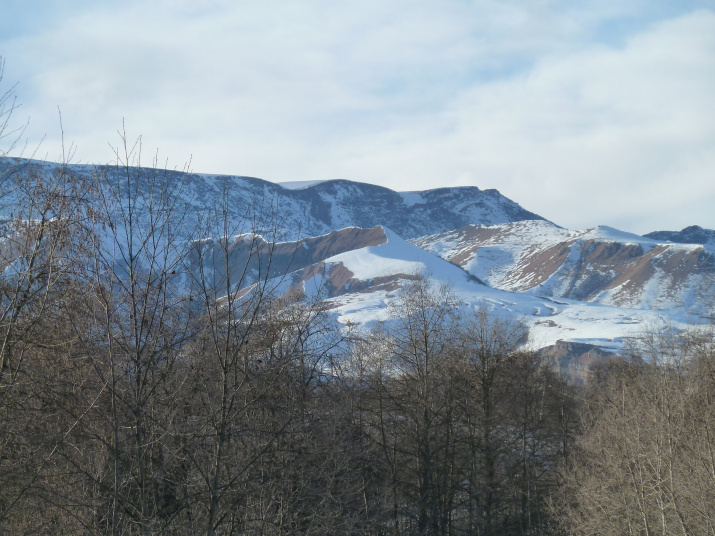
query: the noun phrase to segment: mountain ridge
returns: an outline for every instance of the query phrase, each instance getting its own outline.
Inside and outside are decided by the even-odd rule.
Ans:
[[[152,175],[159,175],[168,184],[180,184],[180,195],[195,213],[204,213],[215,209],[215,201],[225,194],[229,219],[235,222],[258,214],[263,221],[255,231],[265,235],[277,231],[281,240],[294,240],[310,236],[322,236],[334,230],[350,227],[369,228],[384,225],[406,239],[447,231],[469,224],[492,224],[545,218],[527,210],[493,189],[484,190],[471,186],[438,188],[419,192],[397,192],[381,186],[341,179],[319,182],[303,188],[291,189],[259,178],[229,175],[211,175],[171,170],[157,170],[150,168],[131,168],[131,173],[136,173],[139,183]],[[70,171],[86,177],[92,174],[105,175],[107,181],[117,181],[125,170],[116,166],[68,165]],[[0,160],[0,175],[15,166],[27,168],[49,173],[61,165],[50,162],[5,158]]]
[[[706,229],[697,225],[691,225],[679,231],[657,231],[645,234],[644,237],[660,240],[665,240],[676,243],[684,243],[710,245],[715,246],[715,230]]]
[[[380,186],[340,179],[291,188],[253,177],[212,175],[132,167],[73,165],[65,169],[112,191],[122,204],[127,196],[147,199],[168,192],[177,206],[184,206],[191,224],[180,239],[201,251],[204,261],[228,252],[237,267],[209,263],[207,276],[220,280],[227,270],[244,270],[250,277],[238,277],[246,285],[265,276],[275,280],[275,288],[283,293],[299,287],[305,294],[320,297],[340,323],[360,324],[383,320],[406,283],[424,275],[438,284],[451,284],[462,303],[472,308],[483,305],[518,316],[532,331],[534,349],[562,342],[599,346],[617,352],[628,338],[648,323],[669,320],[682,327],[708,319],[715,301],[715,248],[707,244],[675,244],[602,226],[583,231],[567,230],[525,209],[496,190],[473,187],[438,188],[421,192],[396,192]],[[21,192],[12,188],[27,172],[47,177],[63,168],[59,163],[0,158],[0,199],[5,206],[19,206]],[[262,273],[261,258],[271,258],[270,270]],[[197,269],[195,259],[188,259],[188,274]],[[214,217],[214,225],[199,226]],[[0,219],[11,216],[0,209]]]
[[[650,310],[679,308],[688,313],[708,316],[715,301],[715,251],[704,245],[665,242],[628,233],[604,226],[582,231],[575,231],[558,228],[545,221],[528,221],[490,226],[467,226],[450,232],[414,239],[413,243],[460,266],[490,285],[505,290]]]

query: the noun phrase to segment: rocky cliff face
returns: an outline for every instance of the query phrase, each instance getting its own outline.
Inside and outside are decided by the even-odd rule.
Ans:
[[[286,289],[302,283],[324,269],[325,260],[347,252],[380,245],[388,241],[383,228],[379,226],[371,229],[349,228],[334,231],[326,235],[300,240],[274,243],[266,240],[261,235],[249,234],[236,236],[230,239],[208,239],[195,242],[189,257],[188,268],[194,281],[207,277],[217,289],[226,289],[227,278],[236,287],[244,288],[253,284],[260,280],[274,280],[277,289]],[[336,285],[331,280],[329,289]]]

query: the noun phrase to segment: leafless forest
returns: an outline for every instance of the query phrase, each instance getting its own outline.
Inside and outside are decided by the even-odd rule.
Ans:
[[[715,534],[715,349],[712,330],[682,333],[656,327],[634,342],[627,355],[594,369],[582,385],[567,381],[555,365],[522,348],[527,334],[520,322],[482,309],[464,310],[446,290],[420,278],[405,288],[389,322],[369,330],[339,330],[318,299],[291,290],[271,273],[271,237],[259,247],[251,230],[277,215],[259,202],[238,226],[228,220],[220,199],[213,213],[187,219],[178,195],[181,185],[168,183],[160,168],[141,181],[134,168],[136,148],[120,146],[116,176],[76,177],[60,164],[52,175],[35,173],[31,167],[10,168],[1,178],[3,219],[0,247],[0,528],[1,534],[153,534],[378,535]],[[225,238],[238,235],[246,242],[239,263]]]

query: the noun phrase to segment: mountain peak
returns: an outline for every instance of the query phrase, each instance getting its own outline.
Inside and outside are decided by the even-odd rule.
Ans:
[[[642,235],[656,240],[664,240],[677,243],[696,244],[711,244],[715,245],[715,230],[706,229],[696,225],[691,225],[679,231],[657,231]]]

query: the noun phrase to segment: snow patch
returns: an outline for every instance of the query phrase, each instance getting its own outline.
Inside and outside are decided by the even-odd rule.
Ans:
[[[422,195],[418,192],[399,192],[399,194],[402,198],[404,203],[409,207],[413,206],[417,204],[424,204],[427,202]]]
[[[305,189],[323,182],[328,182],[325,180],[306,180],[302,181],[291,181],[274,183],[286,189],[292,190],[296,190]]]
[[[336,264],[341,263],[360,280],[365,281],[377,278],[399,274],[415,275],[420,274],[427,274],[432,278],[456,284],[467,281],[467,274],[461,269],[442,259],[407,242],[388,229],[383,227],[387,240],[384,244],[359,249],[337,255],[326,260],[326,263]]]

